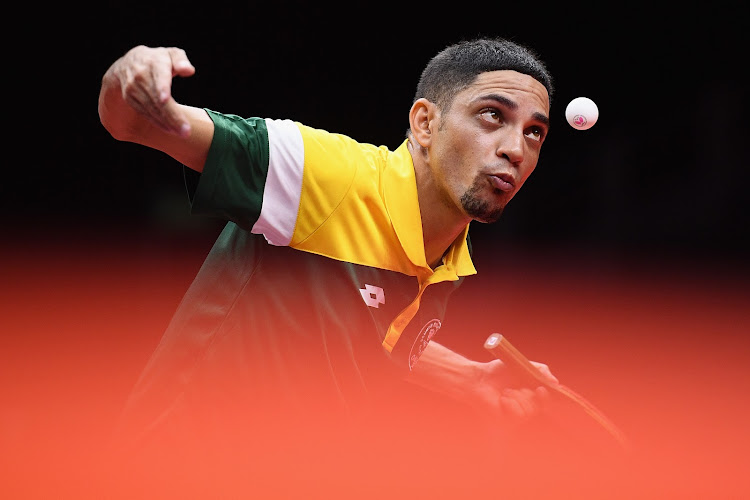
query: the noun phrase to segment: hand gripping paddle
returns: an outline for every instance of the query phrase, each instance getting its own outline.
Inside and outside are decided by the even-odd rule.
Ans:
[[[628,449],[628,444],[622,432],[599,410],[582,396],[571,389],[563,385],[550,380],[505,338],[501,334],[493,333],[485,341],[484,346],[492,355],[526,378],[528,382],[544,387],[553,392],[562,396],[575,403],[604,428],[623,448]]]

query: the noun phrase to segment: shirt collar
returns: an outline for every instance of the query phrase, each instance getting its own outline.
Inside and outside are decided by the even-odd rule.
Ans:
[[[421,218],[417,192],[416,178],[413,161],[405,140],[396,150],[389,154],[386,167],[383,174],[384,180],[383,188],[385,205],[398,238],[407,256],[415,267],[418,275],[422,275],[426,272],[432,274],[425,257]],[[470,254],[467,242],[469,224],[454,241],[446,253],[443,259],[444,264],[459,276],[471,275],[476,273]]]

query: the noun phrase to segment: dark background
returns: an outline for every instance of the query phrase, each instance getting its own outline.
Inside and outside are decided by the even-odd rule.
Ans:
[[[303,3],[142,5],[127,2],[98,4],[93,12],[57,7],[45,11],[38,36],[50,43],[39,53],[24,52],[12,82],[23,82],[19,100],[11,95],[12,123],[19,118],[9,150],[24,146],[6,166],[3,183],[3,225],[46,238],[73,228],[90,237],[125,227],[156,232],[165,237],[195,235],[212,239],[218,224],[189,218],[180,165],[161,153],[114,141],[99,124],[96,108],[100,77],[114,60],[135,44],[182,46],[198,70],[194,77],[175,81],[173,92],[179,102],[246,116],[289,118],[394,149],[402,141],[416,80],[427,59],[451,42],[480,35],[503,36],[533,47],[547,63],[555,79],[551,131],[537,169],[498,225],[474,227],[473,239],[617,261],[640,255],[669,262],[676,258],[742,266],[749,248],[750,205],[745,194],[748,181],[747,126],[748,97],[742,80],[747,44],[737,4],[712,3],[710,7],[616,5],[591,9],[572,4],[553,8],[540,4],[513,7],[483,2],[460,9],[453,5],[353,6],[328,7]],[[600,121],[589,131],[574,131],[564,120],[565,105],[576,96],[587,96],[599,104]]]

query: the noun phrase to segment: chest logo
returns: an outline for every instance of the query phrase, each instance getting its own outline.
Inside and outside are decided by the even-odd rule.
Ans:
[[[431,340],[441,327],[441,321],[438,319],[432,319],[423,326],[416,338],[410,352],[408,362],[410,371],[412,370],[425,349]]]
[[[379,287],[366,284],[364,289],[358,289],[366,305],[370,307],[378,308],[380,304],[385,304],[385,298],[383,289]]]

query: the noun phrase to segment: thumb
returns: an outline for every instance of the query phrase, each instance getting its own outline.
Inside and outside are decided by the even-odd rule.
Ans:
[[[172,47],[168,49],[172,63],[173,75],[184,77],[192,76],[195,72],[195,68],[187,57],[186,53],[183,49]]]

